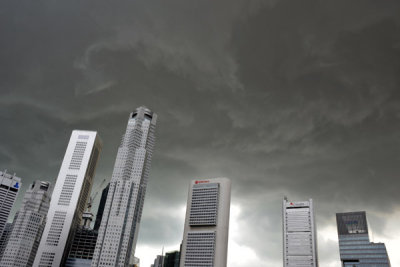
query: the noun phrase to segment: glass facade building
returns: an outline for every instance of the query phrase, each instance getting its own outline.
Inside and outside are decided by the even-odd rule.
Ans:
[[[381,243],[376,243],[370,242],[365,210],[360,212],[336,213],[338,235],[339,239],[340,256],[343,267],[391,267],[385,244]]]

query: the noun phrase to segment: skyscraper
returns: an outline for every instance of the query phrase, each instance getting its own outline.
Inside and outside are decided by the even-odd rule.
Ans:
[[[190,182],[185,222],[181,256],[180,267],[190,267],[194,266],[209,267],[227,267],[227,261],[228,238],[229,224],[231,184],[229,179],[225,178],[214,178],[216,179],[197,180]]]
[[[366,215],[366,211],[362,211],[358,212],[336,213],[338,235],[339,239],[340,256],[343,267],[377,267],[375,266],[384,267],[390,267],[390,263],[385,244],[381,243],[374,243],[370,242]]]
[[[288,201],[286,196],[283,201],[283,253],[284,267],[318,267],[316,234],[316,229],[314,216],[313,203],[312,198],[307,201],[302,201],[294,202]]]
[[[94,252],[98,235],[98,231],[93,229],[88,228],[84,226],[79,226],[75,234],[69,254],[65,267],[73,267],[77,266],[82,267],[90,267]]]
[[[48,266],[56,267],[63,266],[66,260],[76,229],[81,222],[82,216],[87,204],[92,185],[96,167],[102,146],[102,144],[96,132],[74,130],[71,136],[60,170],[54,189],[47,217],[47,221],[33,266],[37,267]]]
[[[28,266],[32,266],[39,244],[40,239],[46,222],[46,218],[50,203],[52,188],[49,182],[41,181],[36,181],[30,185],[24,196],[23,202],[14,219],[13,226],[9,236],[7,244],[0,262],[0,266],[18,266],[23,267]]]
[[[19,190],[21,186],[21,179],[13,175],[8,174],[6,171],[2,172],[0,170],[0,236],[2,236],[3,231],[8,219],[11,210],[17,197]]]
[[[157,115],[144,107],[140,107],[134,112],[130,114],[126,131],[122,139],[118,152],[104,210],[95,251],[92,262],[92,267],[103,266],[124,267],[129,265],[133,265],[135,251],[145,194],[155,139],[155,130]]]

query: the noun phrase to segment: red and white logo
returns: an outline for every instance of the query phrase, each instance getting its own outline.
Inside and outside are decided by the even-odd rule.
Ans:
[[[210,182],[207,180],[197,180],[196,179],[195,184],[208,183]]]

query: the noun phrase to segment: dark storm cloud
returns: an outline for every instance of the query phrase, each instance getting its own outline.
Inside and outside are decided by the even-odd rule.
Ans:
[[[166,3],[162,1],[126,1],[111,4],[105,1],[31,2],[6,2],[0,9],[0,115],[0,168],[7,168],[23,177],[24,187],[35,179],[52,179],[56,177],[71,130],[76,129],[98,130],[105,144],[96,177],[97,182],[110,178],[118,145],[130,112],[137,106],[145,104],[159,114],[157,141],[148,188],[139,242],[157,246],[180,241],[183,229],[171,213],[185,204],[189,179],[223,176],[233,179],[233,203],[242,209],[237,223],[241,226],[242,243],[256,251],[266,266],[281,259],[281,200],[284,194],[293,199],[315,198],[319,228],[335,225],[334,212],[366,209],[377,233],[383,230],[383,215],[399,209],[397,202],[399,147],[400,92],[399,88],[400,60],[400,5],[395,1],[380,3],[373,1],[267,1],[175,1]],[[327,241],[320,248],[321,259],[334,260],[329,252],[337,249],[337,244]],[[161,219],[162,227],[155,227]]]

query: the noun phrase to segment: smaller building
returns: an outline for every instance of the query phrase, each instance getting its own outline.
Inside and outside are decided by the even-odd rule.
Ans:
[[[171,252],[167,252],[164,257],[164,266],[162,267],[179,267],[180,261],[180,252],[178,251],[173,251]]]
[[[164,256],[158,255],[157,256],[154,261],[154,263],[150,266],[153,267],[163,267],[164,261]]]
[[[376,243],[370,242],[366,214],[365,210],[358,212],[336,213],[338,235],[339,239],[340,256],[343,267],[391,267],[386,248],[384,243]]]

